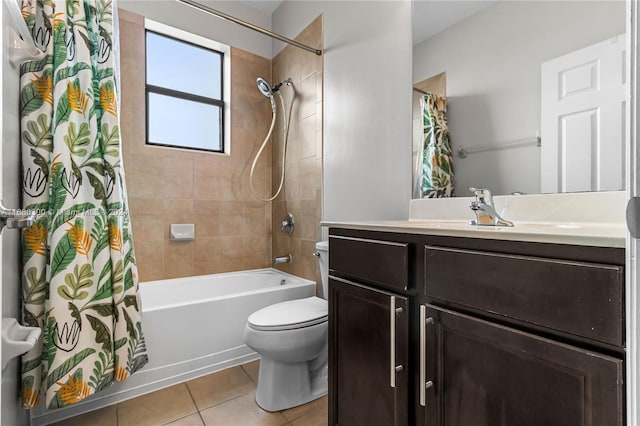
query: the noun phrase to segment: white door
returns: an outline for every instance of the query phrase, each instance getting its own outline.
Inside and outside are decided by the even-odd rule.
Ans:
[[[626,84],[625,35],[621,35],[543,63],[541,70],[541,135],[542,139],[541,154],[541,193],[613,190],[624,189],[625,169],[625,114]]]

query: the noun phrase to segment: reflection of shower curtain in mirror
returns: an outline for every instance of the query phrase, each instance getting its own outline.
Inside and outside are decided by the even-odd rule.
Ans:
[[[446,118],[446,99],[430,93],[421,98],[421,105],[423,125],[423,133],[420,189],[422,198],[440,198],[453,196],[453,178],[452,155]]]

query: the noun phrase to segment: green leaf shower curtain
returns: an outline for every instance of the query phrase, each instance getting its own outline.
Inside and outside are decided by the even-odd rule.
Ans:
[[[23,314],[25,324],[42,327],[43,337],[36,347],[23,357],[23,406],[28,409],[38,404],[41,390],[45,396],[46,408],[56,408],[80,401],[116,381],[122,381],[147,363],[147,355],[141,326],[137,276],[120,151],[120,136],[114,50],[114,6],[111,0],[23,0],[23,15],[39,48],[48,54],[43,60],[28,62],[21,67],[21,92],[20,97],[24,208],[38,212],[37,223],[24,231]]]
[[[430,93],[421,98],[421,106],[423,122],[423,150],[420,187],[422,198],[437,198],[453,196],[454,186],[453,188],[454,177],[452,165],[453,160],[446,118],[446,99]]]

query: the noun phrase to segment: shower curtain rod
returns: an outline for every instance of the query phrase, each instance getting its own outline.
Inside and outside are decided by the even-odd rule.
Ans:
[[[222,12],[204,5],[192,0],[176,0],[179,2],[208,13],[258,32],[307,51],[314,53],[319,56],[322,55],[322,50],[316,49],[265,29]]]

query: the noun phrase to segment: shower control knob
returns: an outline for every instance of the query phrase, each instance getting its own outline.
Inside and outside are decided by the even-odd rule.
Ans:
[[[281,226],[282,231],[287,233],[291,235],[294,230],[295,224],[294,216],[290,213],[287,213],[287,214],[283,220]]]

